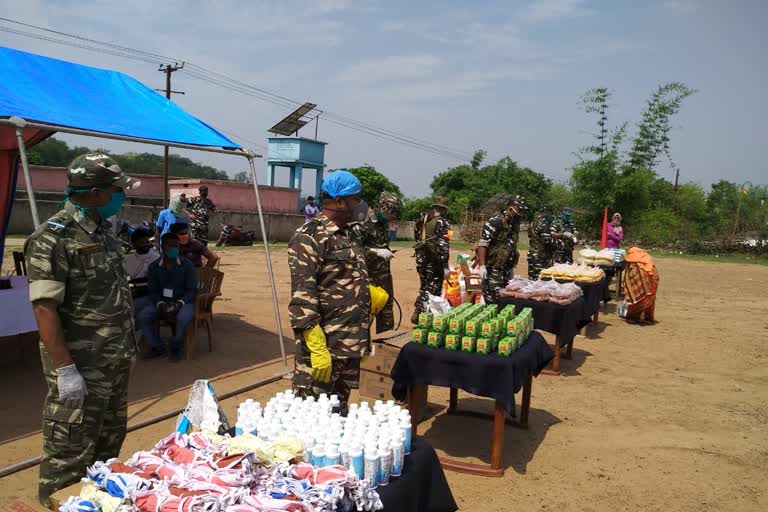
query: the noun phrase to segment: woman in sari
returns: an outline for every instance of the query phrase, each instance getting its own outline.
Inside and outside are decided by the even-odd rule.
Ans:
[[[625,259],[625,270],[623,274],[624,303],[620,308],[620,315],[628,320],[654,322],[655,301],[659,280],[659,275],[651,257],[646,251],[637,247],[633,247],[628,250]]]

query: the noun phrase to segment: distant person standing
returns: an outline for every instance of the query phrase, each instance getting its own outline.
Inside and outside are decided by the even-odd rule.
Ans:
[[[190,221],[191,235],[193,239],[197,240],[207,247],[209,239],[209,223],[210,213],[216,211],[216,206],[208,196],[208,187],[203,184],[198,188],[199,195],[190,199],[188,202],[187,209],[190,215]]]
[[[185,205],[182,199],[183,195],[175,195],[170,198],[168,208],[160,211],[156,222],[155,239],[155,246],[160,253],[161,236],[169,232],[172,225],[178,223],[189,224],[189,218],[186,216]]]
[[[305,224],[316,217],[320,210],[314,203],[314,196],[308,196],[307,200],[307,204],[304,209]]]
[[[449,265],[450,239],[452,234],[450,224],[446,218],[448,210],[447,199],[443,197],[436,197],[429,211],[422,214],[416,223],[414,231],[416,267],[420,282],[419,292],[414,307],[414,312],[411,318],[412,324],[417,324],[419,314],[423,311],[428,311],[428,295],[441,296],[443,281],[449,275]]]
[[[606,247],[618,249],[619,248],[624,235],[623,229],[621,225],[622,218],[620,213],[617,212],[613,214],[611,223],[607,227],[607,240]]]

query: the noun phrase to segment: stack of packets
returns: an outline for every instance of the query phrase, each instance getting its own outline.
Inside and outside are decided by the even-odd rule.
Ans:
[[[610,267],[623,262],[627,251],[623,249],[608,248],[600,250],[599,252],[592,249],[587,248],[579,251],[576,258],[582,263],[586,265],[590,265]]]
[[[560,283],[553,280],[547,281],[539,280],[533,281],[523,278],[515,278],[508,283],[507,287],[500,290],[500,296],[528,300],[534,300],[540,302],[547,302],[564,305],[569,304],[576,300],[583,295],[583,291],[579,286],[572,282],[566,283]]]
[[[443,315],[434,315],[427,313],[420,313],[418,326],[413,332],[413,341],[434,348],[443,347],[448,350],[482,353],[482,354],[497,353],[503,356],[508,356],[524,344],[533,329],[533,318],[532,309],[524,308],[518,315],[514,315],[514,305],[509,305],[498,311],[498,305],[469,304],[465,303]]]
[[[583,283],[590,283],[597,282],[604,278],[605,274],[603,270],[599,268],[580,264],[556,264],[549,268],[542,270],[539,277],[542,279],[549,279],[573,281]],[[614,261],[611,258],[611,263]]]

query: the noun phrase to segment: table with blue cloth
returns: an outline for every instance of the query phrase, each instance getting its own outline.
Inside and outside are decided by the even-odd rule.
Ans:
[[[579,298],[569,304],[561,304],[501,296],[497,303],[500,309],[510,304],[514,305],[516,314],[525,308],[532,308],[534,320],[534,328],[543,331],[551,333],[556,336],[554,355],[552,361],[552,368],[541,372],[548,375],[559,375],[561,351],[563,347],[567,349],[565,357],[571,359],[574,338],[581,328],[585,310],[584,299]]]
[[[493,415],[493,432],[491,442],[491,464],[473,464],[441,457],[440,462],[445,469],[484,476],[499,477],[503,475],[502,456],[504,425],[508,423],[507,416],[516,417],[514,394],[522,390],[522,399],[517,426],[527,428],[533,375],[537,376],[550,362],[555,355],[540,333],[534,331],[522,346],[509,356],[452,351],[442,348],[432,348],[412,342],[402,348],[390,374],[393,380],[392,395],[399,400],[408,400],[412,423],[412,433],[416,435],[419,418],[419,411],[426,398],[428,385],[450,387],[450,404],[447,413],[477,416],[477,413],[457,411],[458,389],[495,400],[495,411]]]

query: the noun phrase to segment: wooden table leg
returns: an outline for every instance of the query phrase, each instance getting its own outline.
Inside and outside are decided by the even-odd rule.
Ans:
[[[532,374],[533,373],[529,372],[526,378],[525,384],[524,382],[522,399],[519,422],[520,426],[524,428],[528,428],[528,420],[530,407],[530,403],[532,387]]]
[[[422,384],[411,384],[409,388],[408,404],[409,412],[411,416],[412,428],[411,436],[414,437],[417,435],[417,429],[419,422],[422,403],[426,394],[427,386]]]
[[[458,392],[458,388],[454,387],[450,387],[450,398],[448,412],[453,414],[457,408]]]
[[[505,410],[501,402],[496,401],[493,428],[491,451],[491,469],[501,469],[503,446],[505,419]]]
[[[623,271],[622,269],[618,269],[616,273],[616,277],[617,281],[616,286],[616,301],[619,302],[622,298],[622,277]]]
[[[545,369],[541,371],[542,374],[547,375],[553,375],[560,376],[560,353],[562,347],[560,343],[560,338],[559,334],[556,338],[554,350],[554,356],[551,369]]]
[[[594,313],[592,321],[595,324],[597,324],[599,320],[599,310]]]

